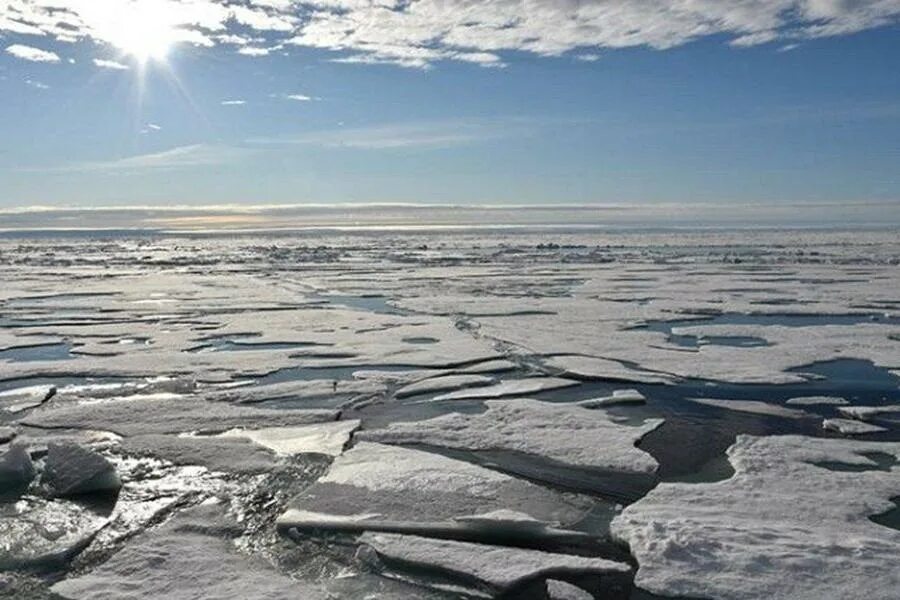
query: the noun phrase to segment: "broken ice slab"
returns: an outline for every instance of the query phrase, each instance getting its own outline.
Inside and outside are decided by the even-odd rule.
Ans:
[[[74,443],[48,443],[48,451],[42,476],[42,483],[46,485],[51,494],[58,496],[72,496],[82,494],[107,492],[112,493],[118,491],[122,485],[114,467],[108,460],[98,453]]]
[[[106,525],[107,520],[74,503],[58,499],[46,499],[27,496],[14,503],[0,505],[0,560],[0,570],[24,569],[35,570],[54,570],[63,566],[87,547],[98,533]]]
[[[281,530],[295,529],[302,532],[331,531],[358,533],[367,530],[419,534],[473,540],[510,538],[536,543],[542,539],[564,537],[569,534],[562,530],[580,520],[588,508],[559,493],[476,465],[427,452],[369,442],[360,442],[335,460],[327,474],[291,501],[279,521]],[[544,528],[529,527],[524,532],[521,525],[495,512],[508,509],[544,524]],[[476,523],[467,523],[459,518],[495,513],[491,527],[486,527],[483,519]],[[581,539],[584,535],[571,532],[572,539]]]
[[[578,381],[554,377],[531,377],[521,379],[505,380],[493,385],[460,390],[439,395],[433,398],[434,401],[461,400],[469,399],[498,398],[512,396],[517,396],[559,389],[579,385]]]
[[[785,401],[785,405],[796,406],[816,406],[821,405],[825,406],[829,405],[834,406],[844,405],[848,404],[847,400],[841,397],[833,396],[803,396],[791,398]]]
[[[384,568],[405,571],[422,569],[445,574],[450,580],[469,585],[493,597],[501,596],[512,598],[518,597],[517,592],[526,588],[529,584],[548,577],[562,578],[589,575],[608,577],[611,581],[608,588],[618,589],[623,599],[631,568],[627,564],[602,558],[578,556],[535,550],[394,534],[369,532],[360,537],[360,542],[376,553],[368,559],[375,564],[384,563]]]
[[[48,428],[74,428],[110,431],[124,436],[157,433],[179,433],[193,431],[222,431],[251,424],[255,427],[274,426],[291,426],[333,421],[337,419],[339,411],[327,409],[279,410],[235,406],[218,402],[210,402],[192,397],[174,398],[145,398],[106,402],[84,405],[68,406],[51,410],[46,409],[33,413],[23,420],[24,424]]]
[[[740,412],[787,418],[803,418],[811,416],[810,413],[797,409],[792,409],[760,401],[746,400],[713,399],[707,398],[687,398],[689,401],[708,406]]]
[[[487,411],[479,414],[451,413],[423,421],[393,423],[382,429],[359,432],[357,438],[392,444],[423,444],[470,450],[503,450],[520,452],[555,461],[561,465],[603,469],[634,473],[653,473],[658,465],[655,459],[634,445],[664,422],[660,419],[649,419],[639,426],[622,425],[604,413],[575,406],[528,399],[486,400]]]
[[[834,431],[847,435],[861,435],[873,433],[878,433],[888,431],[886,428],[853,419],[832,418],[823,420],[823,428],[827,430]]]
[[[584,400],[577,403],[580,406],[587,408],[598,408],[610,406],[629,404],[642,404],[646,403],[646,397],[638,391],[633,389],[627,389],[623,390],[617,390],[613,391],[612,395]]]
[[[26,487],[35,477],[36,471],[27,447],[18,443],[14,443],[4,450],[0,456],[0,494],[6,493]]]
[[[458,390],[467,388],[492,385],[496,381],[494,378],[477,374],[459,374],[457,375],[450,375],[426,379],[409,384],[399,389],[395,393],[395,397],[402,398],[423,394],[443,392],[449,390]]]
[[[35,385],[31,386],[22,387],[0,392],[0,409],[4,410],[11,413],[16,413],[35,408],[41,405],[52,397],[57,390],[55,386],[49,385]]]
[[[323,454],[329,456],[336,456],[342,453],[354,432],[359,428],[361,422],[357,420],[347,420],[295,427],[281,427],[258,429],[233,429],[217,435],[222,438],[245,438],[280,455],[313,454]]]
[[[201,506],[186,511],[160,527],[143,533],[132,540],[103,564],[87,572],[56,583],[51,590],[62,597],[73,600],[114,600],[162,598],[169,600],[233,600],[239,598],[254,598],[270,600],[327,600],[331,597],[317,586],[295,580],[276,571],[264,560],[239,553],[234,547],[233,539],[241,530],[220,506]]]
[[[837,409],[841,414],[849,418],[865,420],[884,414],[895,413],[900,413],[900,404],[892,404],[894,405],[872,406],[842,406]]]

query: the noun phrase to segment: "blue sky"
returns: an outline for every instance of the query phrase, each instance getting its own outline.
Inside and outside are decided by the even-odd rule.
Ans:
[[[335,0],[326,12],[286,0],[227,1],[209,0],[55,0],[47,5],[71,4],[63,17],[18,0],[0,2],[0,207],[410,202],[491,204],[616,203],[855,203],[900,201],[900,2],[752,1],[697,2],[698,8],[673,16],[671,3],[542,1],[524,13],[520,2],[420,1],[377,10],[365,0]]]

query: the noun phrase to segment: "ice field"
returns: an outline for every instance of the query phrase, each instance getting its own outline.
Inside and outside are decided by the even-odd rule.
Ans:
[[[900,238],[895,231],[472,232],[314,232],[274,235],[99,234],[0,237],[0,596],[25,599],[452,599],[846,599],[896,600],[900,594]]]

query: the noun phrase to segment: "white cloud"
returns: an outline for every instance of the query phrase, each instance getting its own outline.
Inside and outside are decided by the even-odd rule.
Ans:
[[[41,82],[30,79],[26,79],[25,84],[36,89],[45,90],[50,89],[50,86]]]
[[[307,102],[315,100],[316,99],[308,95],[300,94],[288,94],[284,96],[287,99],[296,101]]]
[[[196,144],[174,148],[169,150],[106,161],[83,162],[45,170],[61,172],[89,172],[134,173],[156,170],[168,170],[221,165],[237,162],[255,153],[253,150],[230,146]]]
[[[53,63],[60,62],[60,58],[56,53],[29,46],[18,44],[14,44],[7,47],[5,51],[11,55],[24,60],[35,62],[51,62]]]
[[[549,56],[571,53],[587,57],[604,50],[637,46],[665,49],[717,34],[735,47],[777,42],[782,46],[817,37],[842,35],[900,22],[900,0],[391,0],[49,0],[0,0],[0,34],[43,36],[65,42],[89,40],[101,45],[122,43],[121,19],[137,6],[159,16],[180,43],[213,47],[221,45],[248,56],[263,56],[287,44],[335,51],[334,61],[350,63],[387,63],[424,69],[440,61],[464,61],[487,67],[503,67],[502,52],[513,51]]]
[[[445,148],[476,143],[531,132],[530,128],[523,127],[521,123],[510,121],[497,122],[463,121],[401,123],[313,132],[290,138],[271,138],[252,140],[253,143],[265,145],[308,145],[329,148],[341,148],[359,150],[384,150],[418,148]]]
[[[93,59],[94,65],[101,68],[113,70],[128,70],[131,68],[124,64],[120,63],[116,61],[104,59]]]
[[[239,100],[235,99],[237,100],[223,100],[221,103],[222,106],[241,106],[246,104],[247,102],[244,100]]]

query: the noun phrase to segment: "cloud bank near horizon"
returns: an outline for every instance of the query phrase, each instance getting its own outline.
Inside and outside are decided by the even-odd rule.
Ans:
[[[642,46],[663,50],[719,34],[732,46],[745,47],[774,42],[787,46],[808,39],[844,35],[900,22],[900,0],[661,0],[653,3],[642,0],[318,0],[314,2],[290,0],[0,0],[0,34],[20,40],[6,48],[8,53],[23,60],[50,60],[56,49],[46,48],[48,42],[61,43],[91,42],[100,47],[116,47],[122,30],[117,24],[125,14],[140,11],[152,14],[172,30],[175,41],[188,45],[229,48],[242,55],[259,57],[301,46],[335,52],[332,60],[348,63],[385,63],[426,69],[438,61],[461,61],[485,67],[504,67],[504,52],[523,52],[541,56],[575,55],[594,58],[603,50]]]

